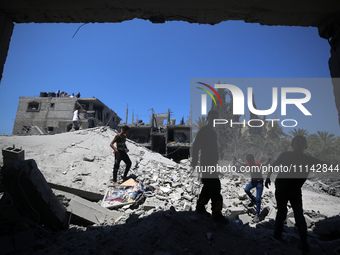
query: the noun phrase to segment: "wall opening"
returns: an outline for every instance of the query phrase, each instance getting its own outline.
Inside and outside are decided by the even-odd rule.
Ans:
[[[40,103],[35,101],[30,102],[28,104],[27,111],[30,112],[36,112],[40,111]]]

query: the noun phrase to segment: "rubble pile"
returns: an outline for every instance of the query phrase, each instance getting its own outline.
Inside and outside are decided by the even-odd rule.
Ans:
[[[323,179],[321,180],[317,179],[309,180],[306,182],[314,191],[319,192],[326,193],[332,196],[340,197],[340,179],[336,179],[332,178],[334,179]]]
[[[86,254],[254,254],[297,254],[299,241],[292,209],[289,207],[284,234],[285,244],[272,238],[276,213],[276,203],[274,195],[274,184],[264,191],[262,197],[261,221],[254,224],[255,207],[249,207],[250,200],[243,190],[249,180],[239,173],[232,173],[221,176],[222,195],[224,203],[222,213],[230,219],[230,224],[223,226],[217,225],[210,219],[199,215],[194,212],[201,187],[199,176],[191,171],[189,158],[177,163],[130,141],[127,142],[132,165],[127,182],[123,182],[121,176],[126,165],[121,164],[118,177],[119,186],[112,186],[112,170],[114,157],[109,144],[117,132],[100,127],[89,130],[83,130],[70,133],[47,136],[2,137],[0,145],[4,147],[14,144],[25,149],[26,158],[33,158],[58,199],[68,212],[70,225],[67,230],[52,232],[44,227],[25,218],[7,193],[2,193],[0,210],[9,212],[0,217],[1,225],[5,227],[0,233],[0,243],[7,243],[7,254],[25,251],[41,254],[63,254],[67,253]],[[340,240],[339,227],[340,198],[328,195],[332,186],[328,183],[317,180],[308,180],[304,187],[304,206],[310,241],[312,248],[312,254],[339,254]],[[20,244],[21,237],[31,241]],[[126,196],[125,192],[130,192],[139,196]],[[339,192],[338,186],[334,185],[336,192]],[[211,212],[209,203],[206,211]],[[49,234],[44,235],[42,230]]]

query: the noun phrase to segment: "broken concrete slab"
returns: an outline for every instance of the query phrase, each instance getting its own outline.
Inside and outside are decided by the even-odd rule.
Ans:
[[[245,209],[240,207],[232,207],[227,209],[228,213],[228,215],[227,216],[232,219],[238,219],[238,216],[245,213]]]
[[[145,202],[142,205],[142,207],[144,211],[148,211],[152,209],[161,207],[162,209],[165,205],[165,202],[161,201],[155,197],[148,197],[150,198],[146,198]]]
[[[62,195],[66,197],[69,201],[67,208],[66,208],[68,212],[82,218],[95,224],[112,223],[122,215],[122,214],[116,211],[112,211],[101,206],[96,203],[87,200],[73,194],[58,190],[54,190],[56,195]]]
[[[93,201],[98,201],[102,199],[104,194],[104,192],[99,190],[98,193],[88,191],[61,185],[48,182],[49,186],[53,189],[59,190],[62,191],[76,195],[88,200]]]
[[[248,224],[252,223],[253,219],[252,217],[251,217],[247,214],[240,214],[242,215],[238,215],[239,220],[241,220],[243,224]]]
[[[36,222],[38,218],[38,223],[54,229],[64,229],[68,227],[68,215],[64,207],[53,193],[42,174],[38,168],[35,161],[31,159],[32,160],[20,160],[9,163],[2,168],[3,183],[13,199],[22,209],[27,215],[30,218],[35,222]]]

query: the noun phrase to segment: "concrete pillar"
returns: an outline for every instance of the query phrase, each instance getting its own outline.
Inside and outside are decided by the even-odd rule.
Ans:
[[[333,17],[330,17],[318,27],[320,37],[324,38],[328,40],[331,48],[330,50],[331,56],[328,63],[329,64],[330,74],[332,78],[339,78],[337,79],[332,79],[334,93],[335,101],[338,112],[338,120],[340,126],[340,19],[338,15]]]
[[[1,82],[4,65],[7,57],[10,41],[13,31],[14,25],[12,21],[0,13],[0,80]]]

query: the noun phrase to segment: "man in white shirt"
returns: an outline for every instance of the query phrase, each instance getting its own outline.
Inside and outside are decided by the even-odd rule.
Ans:
[[[75,130],[79,130],[81,123],[82,122],[79,116],[79,112],[81,108],[79,105],[74,112],[73,115],[73,127]]]

